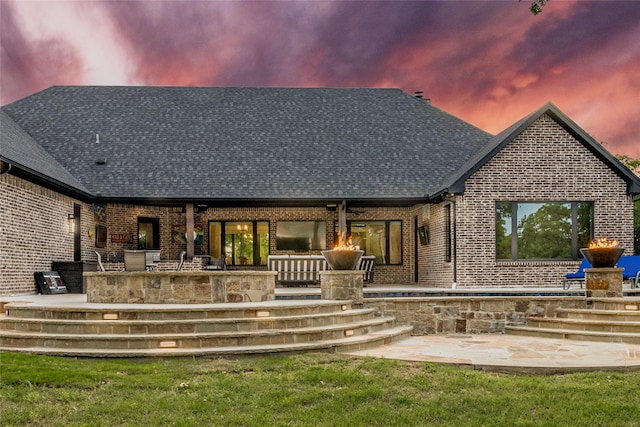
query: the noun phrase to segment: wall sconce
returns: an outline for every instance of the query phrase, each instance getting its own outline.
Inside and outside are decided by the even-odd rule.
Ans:
[[[76,219],[74,215],[75,214],[68,214],[68,225],[69,227],[68,232],[71,233],[75,232],[75,227]]]

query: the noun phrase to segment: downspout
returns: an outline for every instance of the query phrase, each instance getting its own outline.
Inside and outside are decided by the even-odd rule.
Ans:
[[[457,285],[457,232],[456,209],[457,208],[456,201],[456,195],[453,193],[443,193],[443,199],[449,201],[451,206],[452,237],[452,256],[453,278],[451,288],[455,289]]]

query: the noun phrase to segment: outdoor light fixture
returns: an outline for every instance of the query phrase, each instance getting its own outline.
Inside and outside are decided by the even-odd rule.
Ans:
[[[68,214],[68,219],[69,233],[71,233],[75,231],[75,218],[74,214]]]

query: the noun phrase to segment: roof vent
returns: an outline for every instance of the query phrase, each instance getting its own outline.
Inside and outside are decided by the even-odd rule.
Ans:
[[[95,164],[98,165],[105,165],[107,163],[107,159],[99,159],[95,161]]]
[[[424,92],[422,91],[415,91],[414,94],[415,97],[419,99],[422,99],[424,94]]]

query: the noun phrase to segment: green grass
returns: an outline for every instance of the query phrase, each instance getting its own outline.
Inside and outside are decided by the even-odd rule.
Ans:
[[[52,357],[0,352],[0,425],[5,426],[373,426],[417,426],[440,425],[465,426],[640,426],[640,372],[616,373],[587,373],[547,376],[501,374],[422,363],[369,358],[358,359],[336,354],[308,354],[292,356],[259,356],[235,359],[196,358],[190,359],[99,360]]]

